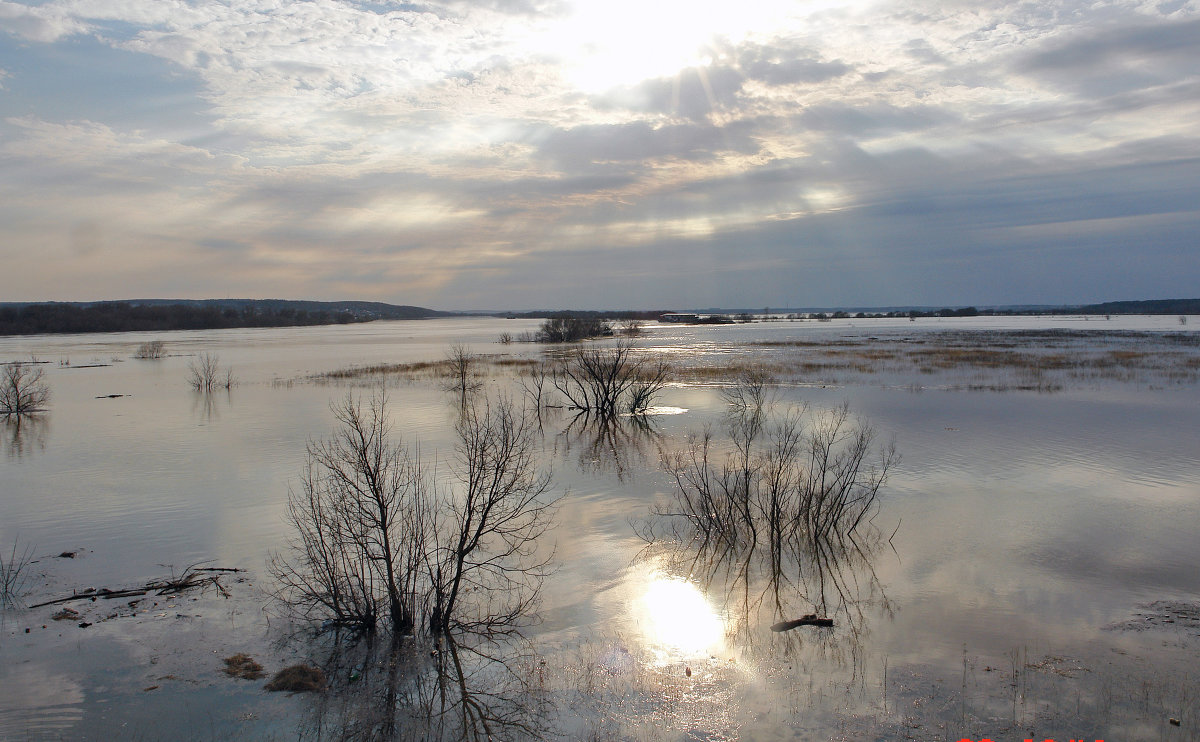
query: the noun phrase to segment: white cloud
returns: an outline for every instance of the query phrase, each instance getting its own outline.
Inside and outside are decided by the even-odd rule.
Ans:
[[[29,6],[4,0],[0,0],[0,29],[32,41],[43,42],[53,42],[65,36],[86,32],[89,28],[88,24],[69,13],[53,5],[39,6]]]

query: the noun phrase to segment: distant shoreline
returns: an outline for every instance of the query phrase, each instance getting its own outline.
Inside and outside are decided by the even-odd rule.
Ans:
[[[125,301],[0,303],[0,336],[49,334],[131,332],[310,326],[361,323],[377,320],[422,319],[474,316],[494,316],[529,319],[556,317],[653,320],[674,313],[670,310],[629,310],[625,311],[553,310],[510,312],[447,312],[420,307],[361,301],[334,302],[268,299],[219,299],[189,300],[147,299]],[[1095,315],[1200,315],[1200,299],[1166,299],[1158,300],[1118,301],[1087,305],[988,307],[901,308],[798,310],[792,309],[762,310],[763,315],[823,319],[901,317],[1029,316],[1074,314]],[[708,310],[700,310],[705,315],[722,314],[739,321],[751,321],[753,313],[743,310]]]
[[[368,322],[379,319],[425,319],[457,315],[419,307],[393,305],[374,302],[328,302],[289,300],[216,299],[212,300],[141,300],[86,303],[56,302],[0,305],[0,336],[13,335],[191,330],[272,327],[311,326]]]

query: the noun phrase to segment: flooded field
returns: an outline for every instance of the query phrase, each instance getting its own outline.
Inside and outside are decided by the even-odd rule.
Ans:
[[[330,404],[386,387],[394,434],[414,448],[439,482],[452,480],[462,405],[444,361],[455,344],[473,354],[478,397],[529,404],[537,370],[572,352],[566,347],[496,341],[535,328],[536,322],[468,319],[268,330],[0,338],[0,362],[37,361],[52,395],[47,413],[4,423],[0,469],[0,551],[32,549],[18,604],[0,611],[0,739],[828,739],[847,740],[1196,739],[1200,722],[1200,451],[1194,434],[1200,417],[1200,319],[1064,317],[780,322],[704,327],[650,325],[632,341],[635,357],[665,360],[671,373],[644,416],[597,425],[556,403],[542,408],[535,437],[537,465],[552,474],[553,521],[533,550],[551,561],[537,601],[503,628],[434,642],[421,633],[397,644],[315,632],[282,603],[269,565],[296,537],[287,502],[303,485],[308,444],[327,438],[338,425]],[[791,420],[811,432],[847,405],[844,431],[872,430],[863,465],[887,474],[870,500],[819,537],[783,538],[749,510],[733,527],[696,503],[698,479],[732,476],[747,418],[735,416],[748,373],[764,378],[758,452]],[[263,690],[276,671],[299,662],[322,670],[321,692],[289,694]],[[188,388],[188,367],[203,353],[215,354],[236,382],[206,394]],[[164,340],[164,358],[134,359],[139,345]],[[705,468],[695,464],[705,430],[712,436]],[[239,653],[261,665],[264,678],[245,671]],[[194,577],[187,590],[160,589]]]

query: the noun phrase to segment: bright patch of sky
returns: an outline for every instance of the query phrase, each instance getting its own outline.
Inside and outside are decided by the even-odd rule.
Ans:
[[[1200,276],[1194,235],[1200,232],[1200,13],[1197,2],[818,2],[571,0],[442,0],[426,3],[258,0],[235,3],[175,0],[0,0],[0,253],[8,268],[0,277],[2,300],[94,299],[160,295],[375,299],[443,308],[780,306],[1078,302],[1195,295]]]

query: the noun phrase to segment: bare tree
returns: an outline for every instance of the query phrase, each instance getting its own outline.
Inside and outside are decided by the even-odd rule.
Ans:
[[[670,501],[654,507],[650,524],[639,533],[650,543],[676,543],[693,552],[688,570],[716,578],[719,572],[749,591],[752,572],[760,573],[764,596],[773,596],[777,615],[789,611],[784,595],[798,593],[823,615],[833,606],[849,614],[860,609],[859,588],[878,586],[866,554],[879,535],[870,522],[879,492],[896,457],[893,443],[875,449],[873,429],[851,419],[847,405],[814,415],[804,407],[789,407],[777,414],[769,403],[765,409],[750,404],[735,407],[729,423],[730,446],[722,458],[710,430],[691,437],[686,448],[662,453],[664,466],[675,478],[676,490]],[[864,584],[844,568],[852,563],[864,567]],[[752,400],[758,396],[752,388],[734,392],[733,399]]]
[[[721,462],[714,461],[711,431],[690,438],[686,449],[663,453],[663,463],[677,483],[676,499],[671,511],[688,519],[704,539],[713,539],[741,547],[767,537],[773,545],[790,538],[824,539],[852,533],[871,515],[880,489],[895,459],[894,443],[880,448],[876,457],[871,456],[875,432],[868,426],[851,420],[847,404],[820,415],[810,415],[805,408],[789,408],[781,414],[751,423],[743,415],[729,425],[733,451]]]
[[[613,335],[613,329],[607,320],[592,316],[577,317],[573,316],[556,316],[544,320],[534,337],[537,342],[550,343],[570,343],[596,337],[605,337]]]
[[[206,393],[210,393],[220,388],[230,389],[236,384],[231,368],[224,368],[220,366],[219,356],[215,354],[204,353],[189,362],[188,368],[189,372],[188,383],[194,390]]]
[[[537,541],[550,525],[554,502],[550,495],[551,475],[537,467],[536,426],[523,409],[518,409],[507,400],[470,407],[458,423],[456,487],[443,498],[439,512],[438,542],[428,563],[433,594],[432,630],[446,632],[456,628],[489,632],[516,625],[538,600],[550,555],[538,556]],[[469,591],[474,604],[467,610],[462,602]]]
[[[30,578],[29,568],[33,561],[34,548],[30,545],[21,548],[18,542],[14,541],[11,551],[7,556],[0,550],[0,608],[7,607],[16,607],[20,598],[26,590]]]
[[[50,396],[49,388],[44,379],[44,373],[42,369],[19,362],[14,362],[5,365],[0,378],[0,414],[20,416],[44,411],[47,407]]]
[[[555,369],[552,380],[555,387],[566,399],[570,407],[608,420],[621,413],[644,414],[669,379],[669,368],[663,360],[639,356],[629,342],[620,342],[609,348],[591,347],[578,350],[570,358]]]
[[[161,359],[165,353],[165,342],[161,340],[154,340],[145,342],[139,345],[134,357],[138,359],[147,359],[154,360]]]
[[[553,367],[549,362],[540,361],[529,369],[526,375],[521,378],[521,383],[524,395],[538,415],[545,405],[547,381],[552,379],[553,373]]]
[[[471,396],[482,388],[483,384],[476,371],[477,357],[461,344],[455,344],[449,348],[446,358],[446,362],[450,370],[449,379],[445,388],[459,396],[460,403],[465,406]]]
[[[437,634],[463,630],[497,634],[516,626],[538,599],[549,556],[539,551],[536,541],[550,525],[553,502],[549,494],[551,478],[537,468],[535,428],[527,416],[507,402],[468,406],[459,420],[455,478],[440,491],[415,454],[391,440],[386,395],[381,389],[365,405],[351,395],[333,408],[340,427],[331,438],[309,445],[308,466],[299,488],[289,494],[289,517],[297,533],[288,554],[272,559],[272,572],[281,585],[280,597],[306,618],[324,620],[327,626],[346,626],[370,632],[383,621],[394,636],[425,626]]]
[[[285,600],[306,615],[319,616],[334,624],[371,631],[385,615],[393,632],[412,630],[422,609],[420,578],[423,570],[431,494],[418,457],[391,439],[385,391],[379,390],[366,404],[350,395],[332,408],[340,427],[331,438],[308,445],[308,465],[299,490],[289,493],[288,514],[297,534],[288,557],[275,557],[271,570],[282,586]]]
[[[620,330],[623,335],[630,337],[637,337],[643,334],[645,322],[635,318],[630,318],[620,321]]]

